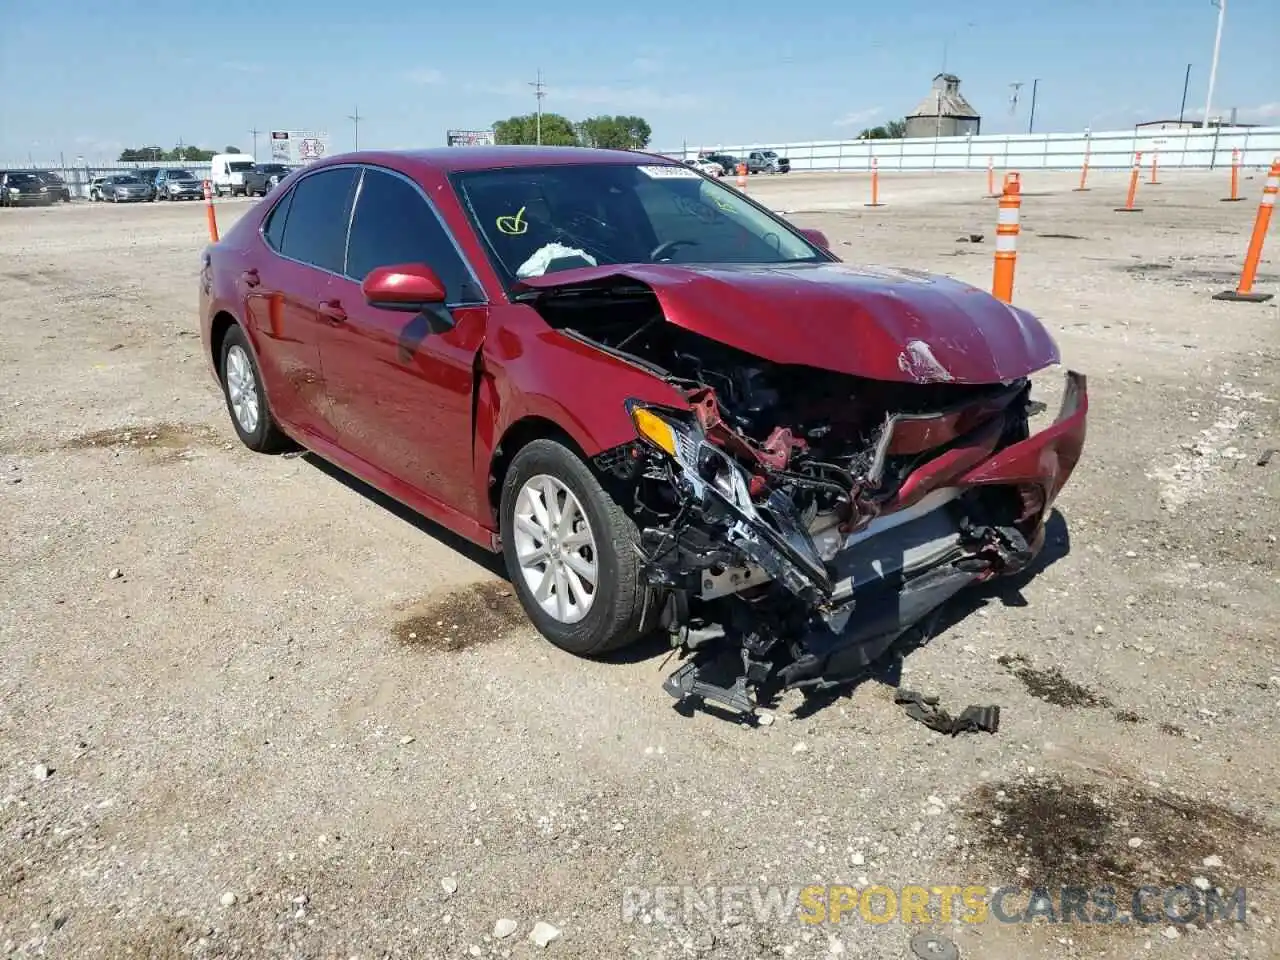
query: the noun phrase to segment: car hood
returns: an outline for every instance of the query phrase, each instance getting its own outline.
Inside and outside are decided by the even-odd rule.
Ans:
[[[652,288],[668,322],[775,363],[801,365],[873,379],[915,383],[950,382],[974,384],[1008,382],[1059,362],[1058,348],[1037,318],[961,281],[912,270],[847,265],[838,263],[771,265],[689,265],[655,264],[613,265],[561,271],[520,281],[513,290],[518,294],[608,285],[629,279]]]

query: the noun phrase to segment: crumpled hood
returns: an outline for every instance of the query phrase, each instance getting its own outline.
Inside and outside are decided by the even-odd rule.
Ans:
[[[906,382],[950,382],[976,384],[1012,381],[1060,361],[1058,348],[1037,318],[961,281],[911,270],[830,263],[779,265],[686,265],[664,264],[609,265],[561,271],[523,280],[514,290],[541,291],[607,285],[627,278],[652,288],[668,322],[775,363],[802,365],[873,379]]]

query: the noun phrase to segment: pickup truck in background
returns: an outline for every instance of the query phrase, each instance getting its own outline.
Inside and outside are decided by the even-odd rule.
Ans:
[[[746,159],[749,173],[790,173],[790,163],[788,158],[780,157],[775,151],[769,150],[762,151],[751,151]]]

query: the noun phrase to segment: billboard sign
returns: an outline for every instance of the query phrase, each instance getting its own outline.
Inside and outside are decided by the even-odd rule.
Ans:
[[[327,155],[329,146],[328,133],[308,131],[282,131],[274,130],[270,132],[271,162],[293,165],[305,164],[322,158]]]
[[[447,146],[490,146],[495,144],[494,133],[491,129],[488,130],[447,130]]]

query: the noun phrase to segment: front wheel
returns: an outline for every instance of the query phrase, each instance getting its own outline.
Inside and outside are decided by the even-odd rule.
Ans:
[[[519,451],[506,474],[501,497],[500,523],[504,557],[509,577],[525,610],[541,634],[560,648],[580,656],[597,656],[630,644],[644,632],[647,588],[641,580],[637,527],[601,486],[587,465],[565,446],[548,438],[531,442]],[[647,604],[654,615],[656,603]]]

